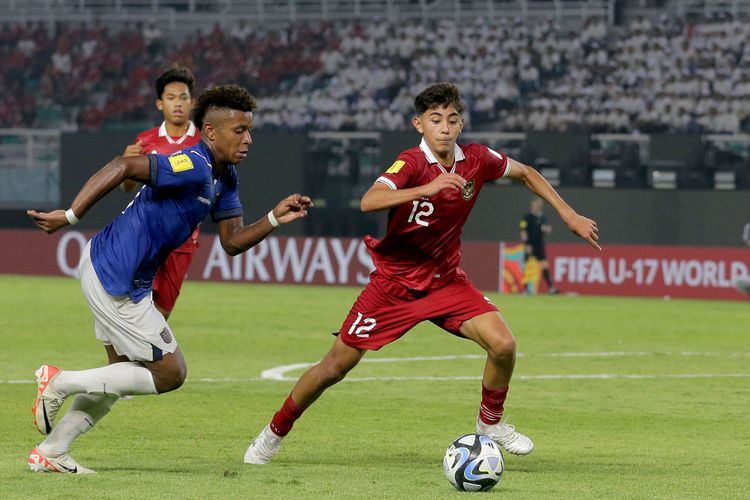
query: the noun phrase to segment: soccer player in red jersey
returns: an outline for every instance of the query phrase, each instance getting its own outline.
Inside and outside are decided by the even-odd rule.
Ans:
[[[155,83],[157,98],[155,104],[158,109],[163,112],[164,120],[160,126],[141,132],[137,137],[135,143],[127,146],[122,156],[134,156],[144,154],[171,154],[198,143],[200,139],[200,132],[189,118],[194,105],[193,89],[195,84],[195,78],[187,68],[175,66],[160,75]],[[153,285],[153,300],[158,310],[168,319],[174,307],[189,266],[198,247],[199,228],[197,228],[183,245],[173,251],[156,274]],[[138,185],[134,181],[126,180],[121,187],[128,192],[133,190]]]
[[[532,441],[502,420],[504,405],[515,362],[516,348],[514,337],[495,306],[477,290],[458,266],[461,232],[484,184],[504,176],[521,182],[555,209],[571,231],[599,250],[597,223],[576,213],[536,170],[479,144],[460,145],[456,142],[463,126],[464,104],[457,86],[442,82],[429,87],[416,97],[413,125],[423,137],[420,146],[402,152],[397,159],[363,196],[360,207],[364,212],[389,209],[386,235],[381,241],[368,236],[365,240],[376,268],[342,325],[332,348],[320,362],[302,375],[273,419],[250,445],[244,457],[245,463],[267,464],[279,450],[281,441],[304,411],[329,387],[343,379],[368,350],[376,350],[398,339],[420,322],[428,320],[454,335],[472,340],[487,352],[476,432],[489,436],[510,453],[524,455],[534,450]]]

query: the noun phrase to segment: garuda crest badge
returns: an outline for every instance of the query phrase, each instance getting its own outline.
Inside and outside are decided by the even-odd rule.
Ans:
[[[474,193],[475,183],[473,179],[467,181],[463,188],[461,192],[463,199],[467,201],[471,199],[473,197]]]

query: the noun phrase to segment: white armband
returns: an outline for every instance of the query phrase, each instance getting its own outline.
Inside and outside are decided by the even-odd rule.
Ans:
[[[272,209],[267,215],[269,221],[274,228],[279,227],[280,223],[276,218],[273,213]]]
[[[74,225],[79,222],[79,220],[76,216],[72,209],[72,208],[69,209],[65,211],[65,216],[71,226]]]

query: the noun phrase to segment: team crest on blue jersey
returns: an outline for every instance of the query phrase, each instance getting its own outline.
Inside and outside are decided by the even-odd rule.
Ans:
[[[463,199],[467,201],[471,199],[474,195],[475,181],[472,179],[466,182],[461,192]]]

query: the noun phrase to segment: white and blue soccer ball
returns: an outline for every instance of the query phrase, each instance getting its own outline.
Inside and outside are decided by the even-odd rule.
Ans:
[[[489,437],[476,434],[467,434],[456,439],[447,449],[443,461],[443,470],[450,483],[457,489],[461,491],[488,491],[500,482],[504,468],[504,461],[502,453],[497,444]]]

